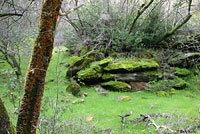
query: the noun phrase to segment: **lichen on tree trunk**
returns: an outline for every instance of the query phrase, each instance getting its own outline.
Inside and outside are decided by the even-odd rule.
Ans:
[[[54,40],[54,35],[56,27],[57,20],[61,6],[62,0],[45,0],[43,6],[40,18],[39,33],[34,44],[31,60],[25,81],[24,91],[25,91],[21,105],[18,118],[17,125],[17,133],[20,134],[32,134],[36,133],[36,129],[39,116],[40,112],[42,98],[43,96],[46,73],[46,72],[48,68],[50,60],[51,60]]]
[[[4,106],[3,102],[2,101],[0,97],[0,134],[14,134],[15,133],[14,129],[10,120],[7,112],[5,107]]]

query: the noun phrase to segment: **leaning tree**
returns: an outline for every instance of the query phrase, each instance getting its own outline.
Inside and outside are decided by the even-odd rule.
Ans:
[[[27,74],[25,81],[24,94],[20,109],[17,124],[17,133],[19,134],[23,133],[24,134],[31,134],[36,133],[36,128],[38,120],[39,114],[40,114],[41,102],[43,96],[45,80],[46,73],[51,59],[55,34],[57,20],[59,15],[59,11],[61,7],[62,0],[45,0],[43,4],[43,5],[40,18],[39,31],[38,35],[35,41],[31,59]]]

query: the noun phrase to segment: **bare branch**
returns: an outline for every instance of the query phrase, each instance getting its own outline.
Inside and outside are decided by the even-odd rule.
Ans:
[[[67,16],[72,12],[77,10],[83,6],[85,4],[81,4],[81,5],[71,9],[63,14],[63,13],[60,12],[59,15],[62,16]]]
[[[141,6],[137,13],[136,17],[134,18],[132,22],[128,33],[130,34],[132,32],[133,28],[136,23],[136,22],[141,15],[142,15],[144,11],[147,11],[145,10],[149,8],[148,7],[152,4],[154,0],[150,0],[148,4],[147,5],[143,4]]]
[[[3,14],[0,14],[0,19],[1,17],[14,16],[23,16],[23,14],[13,13],[7,13]]]

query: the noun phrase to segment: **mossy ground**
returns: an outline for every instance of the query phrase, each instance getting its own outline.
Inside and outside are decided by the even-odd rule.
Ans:
[[[114,134],[121,134],[121,118],[118,116],[126,113],[133,112],[133,114],[126,119],[132,119],[137,117],[141,114],[158,113],[170,113],[185,114],[189,118],[199,118],[199,114],[198,111],[200,107],[200,95],[199,76],[195,76],[191,75],[183,79],[191,85],[185,89],[178,91],[175,95],[159,96],[155,93],[149,92],[137,92],[131,93],[127,92],[123,93],[117,92],[109,92],[109,96],[98,96],[99,92],[96,92],[92,86],[92,88],[82,87],[82,92],[86,92],[88,95],[81,104],[72,104],[71,102],[77,99],[76,97],[70,96],[68,94],[65,90],[69,82],[65,77],[66,69],[65,64],[61,64],[67,62],[66,54],[62,53],[54,53],[53,58],[50,64],[47,75],[43,100],[40,118],[45,117],[53,118],[55,106],[57,91],[58,88],[58,107],[60,111],[57,117],[61,120],[56,120],[58,124],[62,122],[68,122],[72,120],[76,120],[80,124],[81,120],[87,124],[96,126],[96,128],[101,129],[109,128],[113,130]],[[10,80],[2,77],[0,79],[0,95],[12,120],[13,124],[16,124],[17,119],[17,115],[14,108],[12,104],[9,100],[5,95],[7,92],[8,88],[5,84]],[[131,124],[126,124],[125,134],[145,134],[149,132],[144,129],[144,122],[138,126],[133,128]],[[116,98],[120,96],[130,96],[131,100],[126,102],[124,101],[115,101],[115,97]],[[23,73],[24,77],[27,68],[28,62],[26,64],[22,64]],[[0,64],[0,69],[9,69],[9,65]],[[94,120],[90,122],[85,122],[86,117],[94,117]],[[66,102],[62,102],[63,99],[70,99]],[[18,104],[17,101],[16,99],[16,104]],[[79,97],[80,99],[83,97]]]

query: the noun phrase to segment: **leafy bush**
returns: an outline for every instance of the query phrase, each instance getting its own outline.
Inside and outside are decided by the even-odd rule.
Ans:
[[[157,39],[165,34],[165,32],[171,30],[171,25],[169,24],[166,25],[166,15],[162,3],[157,2],[151,5],[139,18],[136,22],[134,26],[133,31],[129,33],[130,26],[138,11],[138,7],[140,7],[140,3],[132,2],[124,8],[123,3],[119,2],[113,3],[106,7],[102,4],[103,0],[94,0],[86,4],[73,14],[69,17],[77,18],[72,20],[67,20],[71,25],[70,32],[65,32],[65,37],[67,38],[66,47],[70,48],[73,52],[78,51],[74,48],[79,48],[84,45],[90,50],[95,49],[100,49],[107,53],[109,49],[119,52],[123,52],[132,51],[149,47],[156,47],[152,46],[153,42]],[[78,13],[78,18],[76,17]]]

